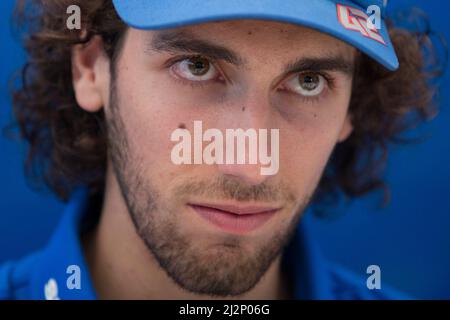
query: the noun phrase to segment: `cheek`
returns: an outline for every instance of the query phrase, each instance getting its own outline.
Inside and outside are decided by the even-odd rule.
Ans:
[[[172,143],[170,140],[171,132],[176,129],[182,121],[182,116],[178,113],[169,112],[169,106],[163,97],[165,92],[159,88],[152,88],[151,83],[144,81],[141,75],[131,74],[131,68],[119,70],[119,77],[116,84],[118,101],[117,101],[121,116],[124,123],[131,154],[129,158],[138,159],[135,164],[140,166],[139,171],[143,177],[151,177],[153,185],[160,189],[166,180],[165,176],[170,169],[171,163],[171,156]],[[158,95],[152,94],[157,91]]]
[[[282,144],[280,147],[280,173],[284,169],[283,176],[292,180],[289,182],[296,186],[299,192],[310,193],[315,189],[330,156],[338,140],[340,132],[344,123],[346,115],[348,103],[348,97],[341,100],[337,100],[333,108],[328,108],[329,113],[317,111],[317,117],[313,116],[305,115],[301,120],[289,123],[284,135],[280,137]],[[321,105],[320,107],[326,108],[327,106]]]
[[[332,151],[335,144],[333,140],[325,136],[321,136],[315,135],[312,139],[308,139],[306,135],[302,137],[292,135],[283,140],[284,143],[280,152],[280,173],[284,179],[288,179],[288,183],[296,188],[292,188],[298,191],[300,196],[302,197],[313,192],[322,174],[324,168]]]
[[[205,128],[212,124],[206,118],[210,117],[204,110],[200,111],[181,99],[178,94],[169,91],[164,85],[153,80],[147,75],[132,76],[129,69],[123,72],[117,82],[120,112],[125,126],[131,153],[129,159],[134,159],[134,165],[138,166],[140,176],[159,192],[160,200],[160,205],[170,211],[178,212],[182,199],[171,192],[171,188],[177,183],[181,183],[180,178],[195,170],[197,174],[200,173],[198,166],[182,165],[177,165],[172,162],[171,155],[174,146],[178,143],[171,141],[171,136],[175,129],[184,127],[192,133],[194,120],[203,119]],[[203,177],[207,177],[206,172],[211,169],[205,166]],[[149,81],[136,81],[132,79],[145,79]]]

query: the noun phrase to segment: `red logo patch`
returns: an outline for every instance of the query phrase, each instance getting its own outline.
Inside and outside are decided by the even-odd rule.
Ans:
[[[343,25],[345,29],[356,31],[366,37],[386,45],[385,41],[379,32],[376,28],[369,28],[369,17],[366,13],[359,9],[349,6],[337,4],[337,13],[339,22]]]

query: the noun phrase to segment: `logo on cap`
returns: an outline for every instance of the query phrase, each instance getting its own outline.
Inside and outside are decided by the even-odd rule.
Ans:
[[[370,18],[366,13],[359,9],[349,6],[337,4],[337,11],[338,19],[341,24],[344,28],[358,32],[364,36],[371,39],[386,45],[385,40],[379,32],[372,24],[368,23]]]

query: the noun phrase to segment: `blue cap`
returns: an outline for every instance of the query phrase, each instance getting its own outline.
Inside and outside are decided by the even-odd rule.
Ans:
[[[253,19],[273,20],[301,25],[326,33],[350,44],[374,59],[390,70],[395,70],[399,67],[399,63],[394,48],[390,39],[385,21],[387,0],[247,0],[112,0],[117,12],[123,21],[133,28],[153,30],[182,27],[188,25],[222,20]],[[377,11],[367,11],[369,7],[376,10],[380,13],[379,26],[375,24],[376,20],[368,18]]]

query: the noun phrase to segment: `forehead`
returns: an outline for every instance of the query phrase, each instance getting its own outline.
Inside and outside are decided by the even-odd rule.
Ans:
[[[173,33],[185,34],[195,38],[207,40],[232,48],[239,52],[248,51],[256,52],[262,54],[268,52],[275,54],[281,54],[292,53],[310,55],[321,55],[325,56],[330,55],[334,56],[338,55],[344,58],[351,59],[356,51],[354,47],[338,39],[326,34],[313,29],[289,23],[267,20],[240,19],[242,20],[235,20],[211,22],[186,26],[178,28],[156,31],[144,32],[146,38],[151,39],[157,34],[175,32]]]

